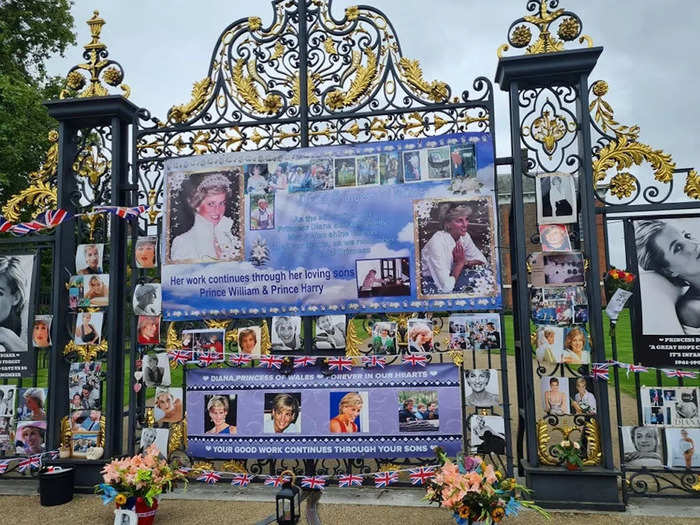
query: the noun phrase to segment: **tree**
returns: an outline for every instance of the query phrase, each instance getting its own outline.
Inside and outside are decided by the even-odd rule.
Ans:
[[[0,4],[0,204],[28,185],[27,174],[38,169],[49,146],[48,135],[49,131],[56,128],[56,122],[50,118],[42,104],[44,100],[57,98],[62,81],[59,77],[49,77],[46,72],[46,62],[54,54],[63,54],[69,45],[75,44],[74,19],[70,12],[72,2],[68,0],[2,0]]]

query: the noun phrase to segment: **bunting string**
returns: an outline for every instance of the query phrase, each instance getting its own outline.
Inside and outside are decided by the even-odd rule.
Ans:
[[[695,379],[699,376],[697,371],[677,369],[648,367],[641,365],[626,363],[614,360],[609,360],[605,362],[592,363],[590,377],[596,380],[600,380],[609,381],[609,368],[616,367],[625,369],[628,377],[630,373],[636,374],[645,373],[653,371],[659,371],[669,378],[686,379]]]
[[[33,471],[41,469],[45,458],[53,460],[57,458],[59,454],[58,450],[54,450],[27,456],[22,456],[0,459],[0,475],[7,474],[16,470],[17,472],[24,473],[28,471]]]

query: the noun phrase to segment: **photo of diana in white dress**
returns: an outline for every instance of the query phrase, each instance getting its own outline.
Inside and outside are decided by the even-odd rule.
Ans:
[[[172,238],[169,254],[168,263],[186,263],[242,260],[243,254],[243,246],[240,213],[242,202],[241,173],[215,172],[203,174],[194,174],[182,184],[181,188],[171,188],[172,193],[180,193],[180,198],[171,200],[169,212],[170,234]]]

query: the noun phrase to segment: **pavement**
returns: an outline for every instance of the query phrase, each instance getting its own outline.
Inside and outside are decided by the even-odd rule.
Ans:
[[[449,512],[421,501],[424,492],[419,489],[349,489],[329,488],[320,500],[319,513],[323,525],[350,524],[373,525],[450,525],[454,523]],[[155,523],[184,525],[211,524],[256,524],[274,513],[274,490],[265,487],[253,486],[241,490],[228,486],[209,486],[193,484],[184,492],[179,490],[161,499]],[[13,525],[62,524],[80,525],[109,524],[113,522],[111,505],[103,506],[98,495],[76,495],[70,503],[53,507],[41,507],[35,481],[0,481],[0,516],[4,516],[0,522]],[[700,524],[700,499],[653,499],[633,499],[625,513],[551,511],[551,525],[571,525],[583,523],[594,525],[642,525],[675,525]],[[549,523],[536,513],[527,511],[503,523],[518,525]],[[303,517],[300,523],[306,523]]]

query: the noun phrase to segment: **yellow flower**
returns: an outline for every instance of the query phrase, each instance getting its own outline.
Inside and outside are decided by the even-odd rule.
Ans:
[[[491,515],[492,519],[495,523],[497,523],[501,521],[505,515],[505,511],[503,507],[497,507],[492,511]]]
[[[470,509],[468,506],[464,505],[459,508],[459,514],[460,518],[468,519],[470,514]]]
[[[125,495],[121,493],[115,497],[115,504],[120,506],[125,504],[127,499]]]

